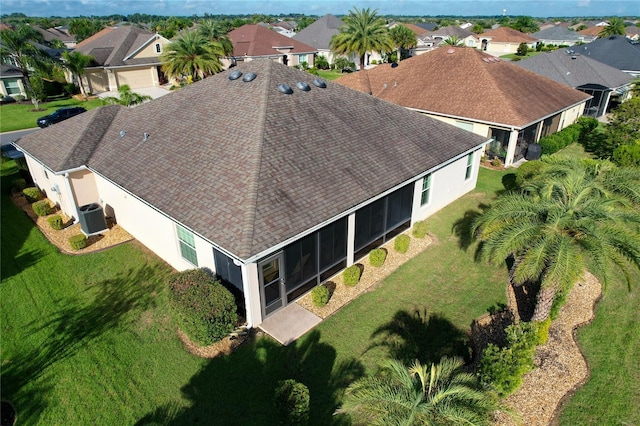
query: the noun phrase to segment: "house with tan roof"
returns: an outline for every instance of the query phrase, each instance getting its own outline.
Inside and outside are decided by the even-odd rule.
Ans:
[[[248,326],[255,327],[315,287],[368,254],[370,250],[391,239],[476,187],[481,151],[488,139],[385,101],[266,59],[247,62],[132,109],[117,105],[100,107],[21,138],[15,145],[23,152],[34,182],[67,214],[79,220],[85,233],[105,232],[98,219],[107,215],[177,270],[208,267],[244,299]],[[93,220],[85,226],[82,219],[91,214]]]
[[[591,96],[475,49],[445,46],[425,54],[407,59],[394,66],[388,65],[379,66],[373,69],[339,77],[335,82],[443,121],[493,140],[487,147],[487,154],[501,159],[508,166],[525,157],[529,145],[536,142],[542,137],[560,130],[575,122],[583,113],[586,103]]]
[[[464,46],[471,47],[475,48],[478,47],[478,38],[476,34],[467,29],[462,28],[456,25],[452,25],[450,26],[442,27],[428,33],[428,35],[434,39],[443,41],[449,38],[455,38],[459,39]]]
[[[477,36],[480,43],[479,48],[483,51],[494,56],[499,56],[516,53],[518,48],[521,43],[525,43],[530,49],[535,49],[536,45],[539,40],[532,36],[518,31],[508,27],[500,27],[498,28],[489,30]]]
[[[239,62],[267,58],[279,63],[289,66],[301,65],[305,63],[310,67],[314,67],[315,61],[314,59],[319,50],[294,38],[290,38],[257,24],[247,24],[233,30],[227,34],[233,45],[233,55],[230,59],[232,64]]]
[[[119,87],[126,84],[132,89],[159,86],[166,83],[167,79],[161,69],[160,55],[169,41],[160,35],[134,26],[124,26],[120,27],[108,27],[77,44],[73,50],[93,57],[93,61],[85,70],[84,78],[90,91],[94,93],[113,91],[117,91]]]
[[[332,37],[339,33],[339,29],[344,25],[344,22],[332,14],[327,14],[317,20],[297,33],[293,38],[295,40],[313,47],[317,50],[318,54],[324,56],[327,60],[329,64],[333,64],[335,60],[335,56],[331,49],[330,44]],[[356,58],[353,54],[349,61],[356,62]]]

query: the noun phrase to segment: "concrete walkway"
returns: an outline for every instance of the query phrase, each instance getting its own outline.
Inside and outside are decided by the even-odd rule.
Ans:
[[[257,328],[259,328],[285,346],[293,342],[320,323],[322,319],[296,303],[292,303],[269,317]]]

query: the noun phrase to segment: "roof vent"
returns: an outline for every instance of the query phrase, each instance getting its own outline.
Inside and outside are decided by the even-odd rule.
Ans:
[[[144,134],[143,132],[143,141],[147,141],[149,137],[149,134],[145,132]]]
[[[303,91],[310,91],[311,89],[310,85],[306,82],[302,81],[296,83],[296,87],[299,89]]]
[[[252,72],[248,72],[250,73],[245,74],[243,78],[241,79],[245,82],[249,82],[254,80],[257,76],[257,74]]]
[[[317,78],[313,80],[313,83],[316,87],[321,88],[327,88],[326,83],[324,80]]]
[[[289,85],[285,84],[280,84],[277,86],[277,90],[284,94],[292,94],[293,92],[293,90]]]
[[[122,130],[119,132],[119,134],[121,138],[125,136],[126,135],[126,131]]]
[[[229,80],[235,80],[242,76],[242,72],[240,70],[236,70],[232,72],[228,75]]]
[[[398,67],[398,63],[396,62],[392,62],[391,65],[392,68],[394,68]]]
[[[572,55],[571,59],[572,57],[572,60],[574,60],[578,57],[576,55]]]

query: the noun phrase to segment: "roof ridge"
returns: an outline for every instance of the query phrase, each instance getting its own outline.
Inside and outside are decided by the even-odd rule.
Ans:
[[[240,251],[240,255],[244,255],[252,252],[255,231],[256,227],[255,224],[257,215],[258,195],[262,165],[262,154],[265,142],[265,124],[267,120],[268,98],[262,105],[260,112],[260,118],[255,122],[261,122],[260,128],[260,133],[256,136],[258,140],[256,152],[253,153],[258,160],[253,169],[251,174],[248,178],[247,193],[250,197],[247,202],[244,216],[242,219]],[[272,73],[274,64],[271,60],[265,59],[267,62],[265,72],[266,77],[263,89],[263,97],[269,98],[269,88],[271,85]]]

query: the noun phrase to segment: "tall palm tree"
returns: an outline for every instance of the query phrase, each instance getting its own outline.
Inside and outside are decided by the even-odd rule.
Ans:
[[[539,282],[540,286],[532,321],[541,321],[547,318],[557,290],[566,291],[582,276],[587,267],[607,285],[612,267],[622,272],[631,286],[630,268],[640,266],[640,170],[619,168],[607,161],[586,160],[564,157],[544,157],[541,173],[525,184],[522,192],[509,193],[501,197],[475,221],[474,230],[481,242],[480,255],[495,264],[500,264],[512,256],[514,260],[510,273],[513,284],[518,285],[528,282]]]
[[[130,86],[125,84],[126,85],[122,85],[118,88],[119,98],[111,97],[104,98],[104,101],[111,104],[118,104],[126,106],[134,106],[140,104],[153,98],[151,96],[139,94],[134,92],[130,89]]]
[[[233,55],[233,45],[231,40],[224,31],[221,25],[214,20],[208,19],[200,22],[197,28],[197,32],[206,39],[213,42],[218,42],[221,46],[225,56],[229,56]]]
[[[364,70],[366,53],[374,51],[383,52],[387,52],[393,50],[393,42],[390,37],[384,20],[377,15],[377,10],[372,11],[368,8],[361,10],[354,6],[354,11],[350,11],[348,15],[343,18],[345,25],[340,28],[340,32],[332,37],[330,44],[331,48],[335,53],[348,55],[354,53],[358,55],[360,59],[360,70]]]
[[[401,49],[409,49],[415,47],[417,44],[417,39],[416,34],[403,24],[399,24],[390,30],[390,36],[394,44],[397,49],[397,61],[400,62],[401,58]]]
[[[619,17],[614,17],[609,20],[608,25],[603,27],[599,34],[599,37],[606,37],[614,35],[619,35],[624,36],[626,33],[625,29],[625,25],[623,19]]]
[[[74,78],[78,81],[81,93],[86,98],[86,92],[84,86],[83,80],[82,78],[86,68],[91,62],[94,58],[89,55],[85,55],[79,52],[70,52],[66,51],[62,53],[62,58],[64,62],[63,66],[69,70],[73,74]]]
[[[222,65],[220,59],[224,54],[224,50],[219,42],[213,42],[206,39],[201,35],[194,31],[187,31],[181,35],[167,46],[160,58],[163,70],[167,76],[175,78],[181,78],[185,77],[194,81],[200,80],[209,75],[214,74],[222,70]]]
[[[34,40],[39,40],[42,36],[35,30],[27,25],[22,25],[12,29],[4,29],[0,31],[0,57],[3,62],[11,63],[21,71],[26,92],[33,102],[35,109],[38,109],[38,100],[33,91],[30,81],[30,75],[33,73],[43,75],[48,75],[50,71],[53,61],[43,52],[38,49],[32,42]]]
[[[416,361],[408,368],[398,360],[388,360],[380,374],[359,380],[348,387],[344,404],[336,413],[349,413],[356,424],[379,425],[419,425],[452,424],[479,425],[490,424],[490,415],[500,407],[493,395],[479,388],[476,376],[461,371],[463,362],[456,358],[442,358],[438,364],[433,364],[429,367]]]

